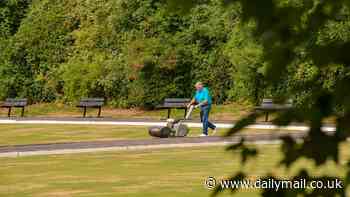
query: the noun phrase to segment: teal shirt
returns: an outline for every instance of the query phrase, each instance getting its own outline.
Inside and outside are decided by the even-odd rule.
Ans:
[[[202,90],[198,91],[197,90],[194,97],[197,103],[200,103],[206,100],[207,100],[209,106],[211,106],[212,102],[212,99],[209,91],[208,88],[204,87]]]

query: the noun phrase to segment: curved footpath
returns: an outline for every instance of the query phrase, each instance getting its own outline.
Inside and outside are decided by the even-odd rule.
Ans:
[[[92,152],[104,151],[131,150],[150,149],[171,148],[197,147],[200,146],[216,146],[234,144],[239,143],[243,138],[247,143],[268,144],[280,143],[280,139],[282,136],[289,135],[297,140],[302,138],[307,132],[292,132],[290,133],[260,134],[241,134],[230,137],[192,137],[170,138],[163,139],[157,138],[138,140],[125,140],[105,141],[83,142],[63,143],[45,144],[29,145],[7,146],[0,147],[0,157],[13,157],[37,155],[64,154]]]

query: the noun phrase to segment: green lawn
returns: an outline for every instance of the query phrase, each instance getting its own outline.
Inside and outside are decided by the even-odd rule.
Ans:
[[[0,192],[1,196],[22,197],[66,197],[70,196],[79,197],[84,196],[95,197],[120,196],[151,197],[176,196],[200,197],[209,195],[209,191],[203,185],[205,178],[209,176],[220,178],[228,176],[240,168],[240,161],[237,153],[233,154],[224,151],[222,147],[202,147],[200,148],[168,149],[140,151],[129,151],[98,153],[24,157],[18,158],[0,158]],[[252,176],[260,176],[271,170],[275,175],[286,178],[301,167],[313,170],[314,174],[330,173],[330,175],[340,175],[345,172],[343,168],[337,168],[331,163],[324,168],[316,170],[311,162],[303,160],[289,171],[276,166],[281,156],[277,145],[259,145],[260,156],[244,168]],[[258,190],[247,190],[235,196],[242,196],[249,197],[258,196]],[[344,157],[349,158],[349,154],[345,151],[349,148],[349,144],[343,147],[341,153],[341,163],[345,166]]]
[[[23,125],[0,125],[0,146],[10,145],[29,144],[35,144],[54,143],[63,142],[86,141],[108,140],[129,139],[133,139],[148,138],[148,131],[146,127],[127,127],[115,126],[93,125],[35,125],[25,124]]]
[[[66,142],[89,141],[114,140],[135,139],[151,139],[148,133],[148,128],[143,126],[128,126],[94,125],[48,125],[44,124],[40,125],[36,124],[32,125],[33,124],[0,124],[0,146],[28,144],[36,144],[53,143]],[[190,128],[189,137],[198,136],[201,132],[201,128]],[[278,132],[279,131],[263,130],[248,129],[243,132],[256,133]],[[220,136],[226,133],[227,129],[218,129],[218,133],[216,135]]]

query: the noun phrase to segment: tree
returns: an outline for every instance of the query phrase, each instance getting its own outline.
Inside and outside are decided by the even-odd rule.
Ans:
[[[218,0],[211,0],[207,3],[197,7],[191,15],[170,14],[162,0],[137,0],[133,1],[123,0],[99,0],[95,1],[83,0],[44,0],[40,1],[14,0],[1,1],[0,8],[0,34],[6,36],[0,36],[0,99],[4,99],[8,97],[26,97],[32,102],[51,102],[55,101],[72,102],[83,96],[98,96],[105,97],[109,104],[119,107],[147,107],[151,108],[159,104],[165,97],[190,97],[192,93],[190,87],[198,80],[204,81],[211,87],[216,103],[223,103],[236,98],[230,93],[230,89],[235,71],[228,56],[224,54],[224,46],[229,38],[232,24],[230,18],[239,17],[235,10],[227,11],[219,5]],[[87,75],[76,75],[80,70]]]

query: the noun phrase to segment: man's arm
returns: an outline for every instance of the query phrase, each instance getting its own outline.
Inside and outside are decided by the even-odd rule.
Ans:
[[[195,98],[192,98],[192,99],[188,105],[187,106],[188,109],[191,105],[195,105],[196,101],[195,102]]]
[[[204,101],[196,105],[195,108],[197,108],[208,104],[208,100],[204,100]]]

